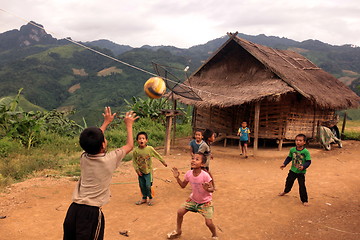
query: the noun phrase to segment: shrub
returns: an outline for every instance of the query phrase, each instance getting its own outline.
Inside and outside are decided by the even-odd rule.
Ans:
[[[136,142],[135,138],[137,133],[141,131],[147,132],[149,139],[149,145],[154,146],[158,146],[163,144],[164,140],[165,128],[163,124],[155,120],[148,118],[139,118],[134,125],[133,133],[134,137],[134,141]],[[122,146],[126,144],[126,139],[127,135],[125,125],[123,122],[112,125],[111,126],[108,131],[105,132],[106,139],[108,140],[108,148],[116,148]]]
[[[5,137],[0,140],[0,157],[6,157],[10,154],[9,153],[18,151],[21,147],[21,145],[17,142],[13,140],[9,137]]]
[[[5,137],[0,140],[0,188],[13,182],[22,180],[34,173],[44,173],[50,170],[53,173],[57,171],[59,175],[74,176],[80,176],[79,158],[82,150],[78,142],[78,136],[71,137],[69,136],[63,136],[55,132],[50,132],[43,129],[39,133],[37,138],[38,144],[29,149],[25,148],[16,140],[9,137]],[[141,118],[135,122],[133,131],[135,144],[136,145],[135,137],[138,132],[143,131],[147,132],[149,137],[149,145],[154,147],[163,146],[165,135],[165,126],[159,120],[155,120],[148,118]],[[105,134],[108,141],[108,148],[111,150],[122,146],[126,144],[126,127],[122,120],[118,120],[111,124]],[[191,125],[189,124],[177,124],[177,137],[187,136],[191,134]],[[133,157],[131,152],[122,161],[129,161]]]

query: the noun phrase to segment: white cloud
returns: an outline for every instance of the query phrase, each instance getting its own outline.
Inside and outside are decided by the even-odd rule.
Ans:
[[[21,0],[0,0],[0,8],[16,14],[16,16],[0,11],[0,32],[18,29],[27,22],[21,19],[32,20],[43,25],[48,32],[54,34],[56,38],[71,37],[75,40],[88,41],[106,38],[120,44],[126,44],[136,47],[146,44],[153,45],[173,45],[179,47],[188,47],[203,43],[231,32],[238,31],[242,33],[254,35],[261,34],[284,37],[300,41],[308,39],[315,39],[332,44],[342,45],[348,43],[360,45],[360,6],[356,0],[344,0],[340,2],[336,0],[276,0],[272,1],[264,0],[218,0],[198,1],[184,0],[180,1],[172,0],[131,0]]]

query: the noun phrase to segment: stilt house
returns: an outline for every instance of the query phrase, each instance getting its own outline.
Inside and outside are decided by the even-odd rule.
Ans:
[[[247,121],[254,138],[254,149],[257,149],[258,139],[277,139],[280,149],[284,140],[293,140],[297,134],[302,133],[311,138],[316,137],[317,125],[319,121],[328,121],[332,119],[336,110],[358,107],[360,99],[355,93],[337,79],[314,64],[303,56],[295,52],[287,50],[279,50],[253,43],[239,38],[234,34],[229,34],[229,39],[196,71],[183,83],[190,88],[202,99],[195,100],[187,98],[175,93],[174,98],[186,104],[194,105],[193,120],[193,129],[200,129],[211,128],[216,132],[228,136],[234,136],[243,121]]]

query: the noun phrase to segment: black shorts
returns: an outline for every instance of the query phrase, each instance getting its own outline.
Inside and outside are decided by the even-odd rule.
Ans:
[[[104,236],[104,229],[105,225],[104,216],[100,208],[98,207],[86,205],[82,204],[72,203],[69,208],[63,224],[64,235],[63,236],[63,240],[79,240],[92,239],[103,240]]]
[[[248,142],[249,141],[240,141],[241,146],[244,146],[246,144],[247,146]]]

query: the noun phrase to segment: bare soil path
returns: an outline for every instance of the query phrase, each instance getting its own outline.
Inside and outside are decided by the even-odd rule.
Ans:
[[[273,148],[260,149],[257,157],[251,156],[246,159],[239,155],[238,148],[230,145],[225,148],[219,145],[212,147],[214,157],[211,166],[217,189],[213,196],[215,209],[214,222],[217,227],[220,239],[228,240],[247,239],[281,239],[351,240],[360,239],[360,141],[345,141],[343,149],[335,148],[329,152],[315,146],[308,147],[313,160],[306,177],[310,207],[304,207],[300,202],[297,182],[288,196],[278,197],[277,194],[282,191],[289,168],[281,171],[279,167],[288,153],[290,146],[285,146],[281,152]],[[139,205],[134,204],[140,197],[137,179],[130,162],[123,164],[114,175],[111,186],[112,196],[110,203],[103,207],[106,221],[105,239],[111,240],[132,239],[151,240],[166,239],[166,234],[175,228],[176,212],[178,208],[190,194],[190,188],[180,189],[173,177],[169,167],[176,166],[182,170],[182,175],[188,170],[190,155],[186,152],[188,139],[178,140],[178,147],[172,148],[172,155],[164,157],[170,166],[166,169],[155,159],[154,187],[155,191],[155,206]],[[0,240],[48,240],[62,239],[62,224],[68,207],[71,202],[71,196],[75,183],[72,179],[44,177],[31,179],[11,186],[0,194],[0,216],[7,216],[0,220]],[[210,232],[206,227],[203,219],[199,214],[188,213],[184,219],[182,240],[210,239]],[[129,237],[119,235],[119,231],[129,231]]]

